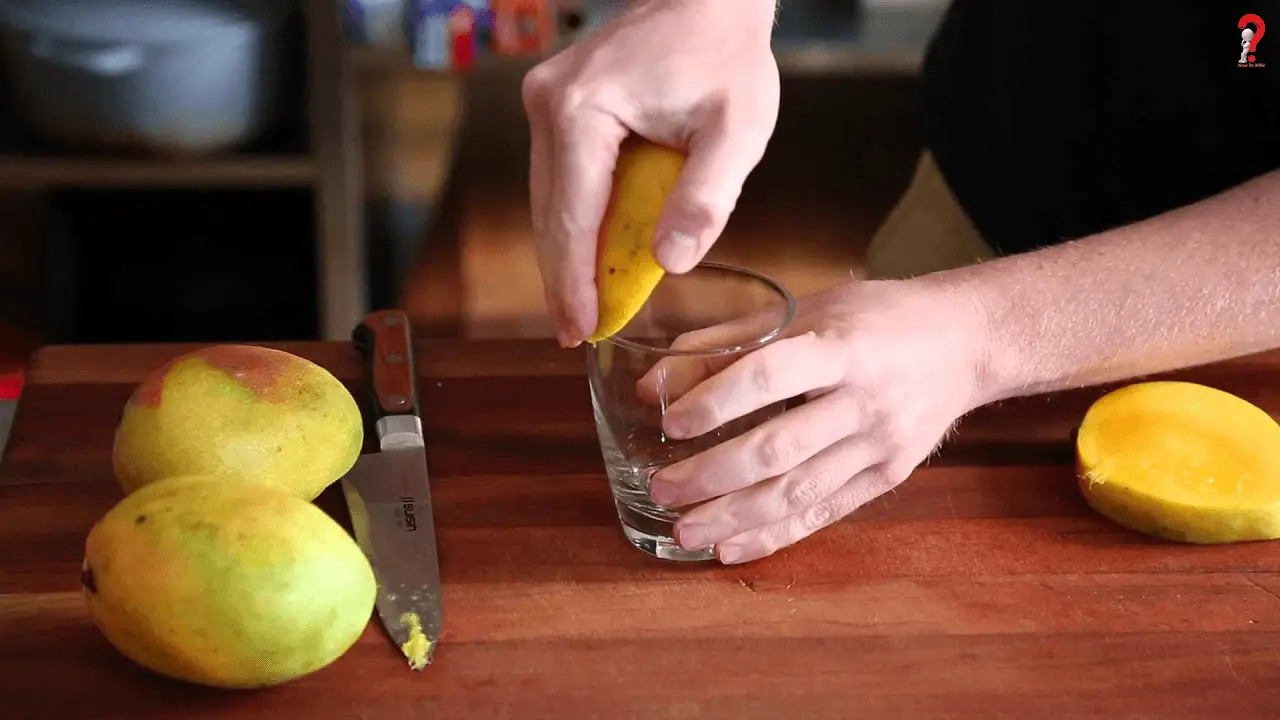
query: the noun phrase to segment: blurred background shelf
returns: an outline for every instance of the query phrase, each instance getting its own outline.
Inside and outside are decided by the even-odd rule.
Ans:
[[[0,190],[23,190],[77,187],[115,188],[120,187],[305,187],[313,185],[320,175],[312,157],[305,155],[272,156],[223,158],[199,160],[139,160],[9,156],[0,159]]]
[[[0,193],[7,194],[5,226],[35,228],[11,238],[1,250],[24,261],[5,295],[19,286],[40,301],[1,306],[0,324],[11,323],[46,342],[105,342],[154,339],[197,340],[217,335],[244,340],[346,338],[371,305],[361,185],[359,123],[351,64],[344,52],[344,32],[335,0],[274,0],[257,4],[191,3],[171,9],[139,0],[99,5],[50,0],[49,13],[31,21],[52,39],[48,48],[33,39],[27,55],[8,44],[0,74],[0,96],[28,113],[0,106]],[[137,250],[143,239],[163,243],[163,250],[150,253]],[[190,146],[216,137],[231,140],[204,148]],[[151,287],[150,309],[138,298]]]
[[[772,47],[781,72],[786,75],[845,75],[915,74],[919,70],[930,38],[945,14],[949,0],[784,0],[773,35]],[[477,62],[479,71],[501,71],[508,68],[528,68],[579,40],[612,14],[604,13],[597,17],[588,16],[584,0],[559,0],[558,41],[552,51],[540,56],[510,57],[486,55]],[[417,67],[407,50],[353,45],[347,49],[353,64],[358,67],[449,74],[443,71]],[[619,8],[624,0],[609,0]]]

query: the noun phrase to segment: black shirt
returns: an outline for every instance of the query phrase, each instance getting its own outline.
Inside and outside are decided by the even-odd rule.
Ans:
[[[1024,251],[1135,222],[1206,197],[1280,167],[1280,0],[955,0],[927,52],[922,83],[925,140],[954,193],[988,242],[1003,254]],[[1275,25],[1258,40],[1254,67],[1239,67],[1242,38],[1237,22],[1250,12]]]

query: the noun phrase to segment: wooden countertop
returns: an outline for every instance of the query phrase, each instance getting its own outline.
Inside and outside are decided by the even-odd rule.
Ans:
[[[651,560],[624,542],[610,501],[594,433],[580,354],[540,341],[471,343],[426,341],[418,349],[444,590],[445,632],[433,666],[413,674],[374,622],[350,653],[325,670],[276,690],[234,693],[181,685],[142,671],[115,652],[91,623],[77,588],[83,541],[89,528],[121,495],[110,474],[110,442],[119,410],[142,375],[186,346],[50,347],[36,356],[0,473],[0,710],[5,718],[524,718],[549,717],[633,718],[1275,718],[1280,707],[1280,544],[1260,543],[1221,547],[1174,546],[1129,532],[1092,513],[1078,495],[1070,467],[1070,432],[1086,406],[1102,389],[1010,402],[972,415],[937,462],[844,522],[776,556],[744,567],[692,567]],[[1280,414],[1280,352],[1180,374],[1238,394]],[[343,344],[281,344],[326,366],[354,386],[359,378],[356,354]],[[344,519],[341,495],[332,487],[318,502]]]

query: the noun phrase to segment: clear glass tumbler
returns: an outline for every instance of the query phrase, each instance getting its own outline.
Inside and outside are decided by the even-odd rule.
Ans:
[[[781,285],[760,273],[719,263],[705,262],[686,274],[667,274],[632,321],[615,336],[588,347],[588,374],[596,426],[608,479],[623,532],[633,546],[658,558],[682,561],[702,561],[714,559],[714,548],[684,550],[673,539],[672,524],[691,507],[670,508],[658,505],[649,498],[649,481],[658,470],[744,433],[784,411],[787,402],[777,402],[693,439],[674,440],[664,434],[660,423],[667,408],[699,381],[724,369],[739,358],[778,339],[796,314],[795,300]],[[696,348],[673,349],[672,344],[681,335],[736,320],[733,332],[714,331],[700,335]]]

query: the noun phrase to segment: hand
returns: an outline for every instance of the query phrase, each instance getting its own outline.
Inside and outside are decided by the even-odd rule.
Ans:
[[[621,143],[630,132],[688,154],[683,174],[666,205],[656,231],[655,256],[668,272],[687,272],[702,258],[724,228],[746,178],[761,158],[776,123],[779,97],[778,70],[769,46],[776,0],[636,0],[627,10],[577,44],[536,66],[525,78],[521,92],[531,131],[530,193],[538,259],[548,306],[562,347],[578,346],[594,329],[598,313],[594,281],[598,231],[612,187],[612,174]]]
[[[776,402],[803,395],[808,400],[741,435],[659,471],[651,481],[651,499],[670,508],[711,500],[687,512],[675,525],[675,538],[687,550],[715,545],[721,563],[739,563],[765,557],[828,526],[901,483],[931,454],[957,419],[981,403],[978,385],[984,365],[984,319],[978,306],[959,291],[923,277],[919,280],[855,282],[800,300],[795,318],[779,339],[721,368],[679,357],[665,358],[639,380],[641,398],[657,399],[660,377],[670,405],[663,419],[663,430],[677,440],[699,436],[729,421]],[[677,348],[724,347],[761,336],[778,315],[769,313],[686,334],[672,345]]]

